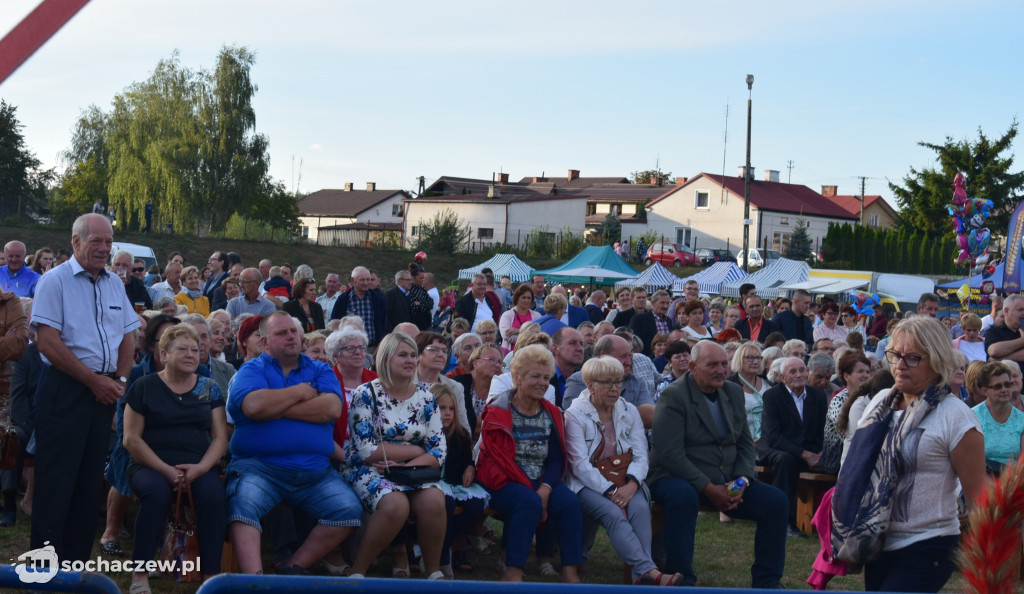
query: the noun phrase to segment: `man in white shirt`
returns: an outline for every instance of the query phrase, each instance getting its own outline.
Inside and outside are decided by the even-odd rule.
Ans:
[[[440,295],[439,291],[435,285],[433,273],[425,272],[418,276],[421,276],[423,283],[423,287],[427,292],[429,296],[433,299],[433,307],[431,313],[432,317],[436,315],[439,307],[440,299]]]
[[[317,297],[316,301],[320,305],[327,316],[332,312],[336,301],[340,295],[340,277],[334,273],[329,273],[325,280],[325,284],[326,292]]]

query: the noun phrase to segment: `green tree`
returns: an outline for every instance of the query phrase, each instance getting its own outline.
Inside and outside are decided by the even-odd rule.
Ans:
[[[427,252],[452,253],[460,253],[465,251],[470,240],[471,232],[470,227],[450,208],[435,214],[431,219],[419,221],[419,238],[416,248]]]
[[[0,99],[0,219],[13,216],[38,216],[45,209],[47,185],[54,179],[53,169],[42,169],[40,160],[27,148],[22,131],[24,126],[17,120],[16,107]]]
[[[635,171],[630,174],[630,175],[634,184],[652,184],[656,180],[660,180],[661,184],[675,184],[675,179],[671,177],[671,172],[663,172],[657,169],[653,170]]]
[[[805,260],[811,256],[811,251],[812,243],[807,231],[807,223],[802,217],[797,220],[795,228],[790,237],[789,243],[785,251],[784,257],[794,260]]]
[[[98,163],[98,157],[94,155],[84,161],[75,163],[62,177],[59,184],[50,198],[51,218],[54,223],[61,225],[71,225],[78,216],[91,211],[93,205],[98,199],[102,204],[106,195],[107,180],[103,169]]]
[[[937,153],[938,168],[910,169],[910,173],[903,178],[903,185],[888,184],[902,210],[901,226],[919,230],[931,234],[946,234],[950,228],[946,205],[951,203],[953,194],[952,183],[956,173],[963,172],[967,177],[967,197],[990,199],[994,204],[987,226],[1000,232],[1008,227],[1010,214],[1020,200],[1024,189],[1024,171],[1013,172],[1012,143],[1018,132],[1018,123],[1014,121],[1006,133],[993,141],[979,128],[977,141],[964,140],[958,141],[948,136],[943,144],[917,143]]]
[[[596,235],[602,239],[604,245],[609,245],[621,239],[622,229],[622,225],[618,216],[610,212],[597,230]]]

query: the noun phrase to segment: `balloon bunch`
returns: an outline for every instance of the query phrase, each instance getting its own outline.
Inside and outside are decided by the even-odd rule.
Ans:
[[[880,300],[878,295],[859,290],[854,290],[849,292],[854,301],[851,306],[856,310],[858,314],[867,315],[872,315],[874,306],[879,304]]]
[[[947,206],[947,210],[952,219],[959,251],[955,258],[955,262],[958,267],[966,267],[972,275],[981,274],[985,280],[991,277],[995,270],[995,266],[989,263],[990,255],[988,248],[991,237],[989,229],[984,226],[994,204],[991,200],[966,197],[966,176],[962,173],[956,173],[953,184],[954,190],[953,203]]]

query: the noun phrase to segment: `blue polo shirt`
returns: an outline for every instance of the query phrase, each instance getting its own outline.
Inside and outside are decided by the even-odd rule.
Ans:
[[[235,428],[230,441],[230,450],[233,457],[255,457],[262,461],[297,470],[322,470],[329,466],[329,459],[334,451],[333,429],[335,422],[319,424],[284,418],[267,421],[253,421],[242,412],[242,403],[249,393],[262,389],[281,389],[308,382],[319,392],[336,394],[341,399],[341,387],[336,375],[327,364],[312,359],[305,355],[300,355],[300,364],[285,377],[278,360],[265,353],[243,365],[233,377],[226,409],[233,421]]]
[[[27,266],[23,265],[17,272],[13,273],[9,270],[9,266],[0,267],[0,291],[5,292],[11,292],[20,297],[34,297],[36,285],[41,275],[40,275]]]

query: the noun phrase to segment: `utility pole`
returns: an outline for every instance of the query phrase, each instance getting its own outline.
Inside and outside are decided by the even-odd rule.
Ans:
[[[746,158],[744,176],[744,217],[743,266],[744,272],[749,272],[749,234],[751,221],[750,216],[751,148],[751,124],[752,102],[752,85],[755,77],[751,74],[747,74],[745,81],[748,87],[747,133],[746,144]]]
[[[865,225],[864,214],[864,210],[866,197],[865,192],[866,180],[866,176],[860,176],[861,184],[861,193],[859,198],[860,206],[860,223],[862,227]]]
[[[787,179],[787,184],[792,182],[791,181],[791,176],[792,170],[794,166],[794,161],[790,159],[787,163],[788,174]]]

